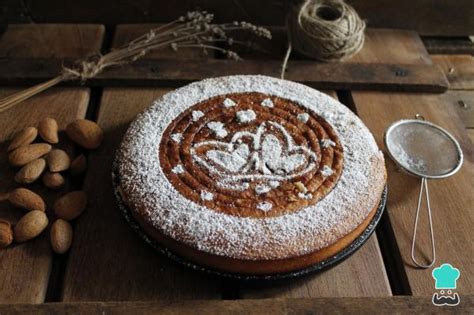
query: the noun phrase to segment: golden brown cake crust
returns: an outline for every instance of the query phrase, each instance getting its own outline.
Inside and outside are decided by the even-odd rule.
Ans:
[[[359,119],[347,108],[333,99],[311,88],[292,82],[261,76],[230,76],[197,82],[167,94],[157,101],[134,121],[125,136],[117,157],[121,194],[136,220],[149,236],[182,256],[201,264],[225,271],[258,274],[287,272],[306,267],[335,254],[349,244],[367,227],[380,201],[386,178],[384,159],[371,134]]]

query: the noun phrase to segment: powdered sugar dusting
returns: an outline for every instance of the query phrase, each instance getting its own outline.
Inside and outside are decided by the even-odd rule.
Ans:
[[[301,113],[297,115],[297,119],[302,122],[305,123],[309,120],[309,114],[307,113]]]
[[[274,107],[274,103],[273,102],[270,98],[265,98],[267,99],[264,99],[261,103],[262,106],[272,108]]]
[[[236,113],[237,121],[240,123],[246,123],[252,121],[256,119],[256,113],[252,110],[243,110],[245,111],[240,111]]]
[[[211,129],[218,138],[222,138],[226,137],[228,133],[224,127],[224,124],[221,122],[209,122],[207,125],[209,129]]]
[[[324,148],[334,147],[336,145],[335,142],[330,139],[322,139],[320,142],[321,146]]]
[[[262,211],[267,212],[271,210],[273,206],[270,202],[262,202],[257,205],[257,209],[258,209]]]
[[[325,165],[324,165],[321,170],[321,174],[326,177],[327,177],[333,174],[334,172],[329,166]]]
[[[330,97],[306,86],[296,83],[263,76],[232,76],[204,80],[188,85],[163,96],[133,122],[125,136],[118,155],[119,171],[122,189],[126,192],[129,205],[140,204],[147,212],[141,214],[154,226],[166,235],[207,253],[241,259],[279,259],[307,254],[331,244],[357,227],[377,204],[383,188],[383,157],[370,133],[360,120],[348,109]],[[316,204],[281,216],[264,218],[238,217],[213,210],[198,204],[182,196],[168,180],[160,165],[158,150],[164,132],[169,124],[181,113],[193,105],[220,94],[258,92],[291,100],[299,104],[308,111],[324,117],[336,131],[344,151],[344,169],[335,188]],[[378,163],[380,167],[373,169],[370,164]]]
[[[176,174],[181,174],[185,172],[183,171],[185,171],[183,166],[181,164],[176,166],[172,169],[172,172]]]
[[[192,113],[192,117],[193,121],[197,121],[198,120],[205,115],[204,114],[202,111],[193,111]]]
[[[180,133],[175,133],[170,136],[170,137],[174,142],[179,143],[182,141],[183,137],[184,136]]]
[[[214,197],[213,193],[206,191],[202,191],[200,195],[201,199],[203,200],[210,201],[214,199]]]
[[[226,98],[223,103],[224,107],[228,108],[231,107],[235,106],[237,104],[234,101],[228,98]]]

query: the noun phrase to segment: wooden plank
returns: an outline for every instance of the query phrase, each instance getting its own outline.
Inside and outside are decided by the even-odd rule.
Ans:
[[[151,23],[171,21],[187,11],[196,10],[206,10],[216,15],[216,20],[228,22],[242,19],[264,25],[284,25],[287,12],[290,4],[296,2],[289,0],[283,0],[276,2],[272,0],[264,0],[258,1],[250,0],[228,1],[224,4],[219,0],[183,0],[170,2],[142,0],[136,0],[132,2],[107,0],[98,5],[96,1],[90,0],[84,0],[79,3],[70,1],[44,0],[40,2],[32,0],[26,0],[20,4],[14,4],[9,0],[4,9],[0,11],[0,20],[9,23],[22,21],[76,23],[98,23],[105,24],[128,23]],[[371,27],[412,29],[424,35],[460,36],[465,35],[471,35],[474,28],[474,23],[472,18],[474,11],[471,0],[438,0],[434,2],[427,0],[418,0],[414,6],[413,1],[407,0],[392,1],[386,0],[375,2],[363,0],[352,0],[348,2],[353,4],[362,18],[366,19]]]
[[[74,241],[65,273],[63,301],[98,300],[102,301],[119,300],[195,299],[219,298],[221,294],[220,289],[221,283],[213,278],[179,267],[153,250],[138,237],[128,225],[117,207],[111,185],[111,164],[120,141],[130,122],[142,110],[168,90],[161,89],[140,89],[108,89],[104,91],[98,117],[98,122],[105,132],[105,138],[101,147],[89,156],[89,168],[86,176],[84,188],[89,197],[88,210],[77,221]],[[101,179],[101,185],[97,184],[97,179]]]
[[[473,42],[469,37],[465,36],[466,37],[456,37],[452,38],[448,37],[423,37],[423,42],[427,50],[431,54],[463,54],[470,55],[474,54],[474,46]]]
[[[472,223],[472,216],[468,209],[472,203],[470,179],[472,175],[470,170],[472,162],[472,146],[467,138],[462,124],[455,109],[446,103],[442,96],[430,94],[415,94],[368,92],[360,92],[354,91],[352,95],[356,111],[371,130],[380,146],[383,147],[382,137],[385,129],[395,120],[405,118],[413,118],[416,113],[420,113],[428,120],[441,125],[451,132],[460,140],[466,157],[464,165],[459,173],[450,178],[430,183],[430,195],[432,199],[434,229],[436,234],[438,263],[448,262],[460,269],[463,275],[458,284],[459,291],[465,294],[472,291],[472,285],[468,280],[472,275],[472,252],[469,247],[472,242],[472,235],[468,232]],[[413,219],[419,188],[419,179],[408,176],[398,170],[390,160],[386,158],[388,169],[388,184],[389,190],[387,208],[388,218],[393,231],[393,247],[384,249],[401,256],[404,261],[400,271],[407,277],[408,287],[404,293],[410,293],[414,295],[430,295],[433,291],[433,280],[431,276],[431,269],[419,270],[414,268],[409,257],[411,241]],[[418,63],[429,62],[430,58],[425,49],[420,47],[418,35],[412,34],[397,45],[397,54],[390,55],[391,46],[386,44],[390,40],[387,35],[386,41],[370,47],[365,47],[366,51],[354,57],[358,61],[369,60],[374,57],[378,62],[383,62]],[[425,217],[420,223],[423,228],[419,233],[419,248],[423,248],[425,255],[429,245],[429,240]],[[414,58],[417,50],[420,57]]]
[[[365,122],[374,135],[379,145],[383,147],[383,132],[395,120],[405,118],[413,118],[417,112],[422,115],[428,120],[443,127],[451,133],[459,140],[465,156],[465,160],[463,166],[459,172],[450,178],[436,181],[430,181],[430,193],[436,242],[437,266],[443,263],[450,263],[461,271],[461,276],[458,281],[457,292],[462,295],[474,293],[474,287],[471,280],[474,275],[474,271],[472,267],[472,244],[474,240],[471,230],[474,223],[472,212],[470,208],[474,202],[472,193],[473,163],[474,159],[472,145],[454,108],[444,103],[438,96],[427,94],[416,94],[361,92],[353,93],[353,98],[358,114]],[[421,270],[414,268],[410,258],[411,239],[415,210],[418,196],[420,180],[407,175],[399,170],[390,159],[386,159],[388,167],[388,185],[390,189],[387,206],[389,219],[395,234],[394,238],[404,261],[403,268],[408,278],[411,293],[416,296],[433,294],[433,280],[431,276],[432,269]],[[426,217],[422,216],[420,223],[422,228],[419,232],[417,251],[422,251],[424,257],[429,254],[429,237]]]
[[[62,131],[69,122],[77,118],[84,117],[89,99],[89,90],[85,88],[56,88],[39,95],[0,114],[0,167],[2,175],[0,179],[0,192],[4,193],[17,186],[12,180],[16,171],[8,166],[6,150],[9,140],[14,133],[28,126],[36,126],[40,119],[50,116],[56,119]],[[39,303],[44,301],[51,269],[52,259],[52,254],[46,232],[41,237],[25,243],[14,245],[4,250],[0,250],[0,303]],[[24,212],[14,208],[7,202],[1,202],[0,207],[0,217],[14,223],[19,219]],[[38,192],[45,198],[49,208],[54,200],[65,191],[55,192],[47,191],[39,185],[34,185],[30,188]],[[1,88],[0,96],[4,96],[16,90]]]
[[[16,57],[31,58],[77,58],[89,53],[98,51],[101,46],[103,27],[88,25],[84,26],[72,25],[11,25],[8,29],[0,38],[0,59],[5,60]],[[14,187],[12,179],[15,170],[7,167],[5,150],[7,142],[14,132],[31,125],[37,125],[38,121],[44,117],[49,116],[57,119],[60,128],[64,129],[67,124],[75,119],[84,117],[89,100],[89,88],[53,88],[0,114],[0,165],[2,172],[0,179],[0,192],[4,192]],[[44,301],[51,272],[55,275],[57,270],[51,270],[53,258],[46,232],[38,239],[0,251],[0,303],[39,303]],[[7,218],[13,222],[19,219],[22,213],[3,202],[0,206],[0,216]],[[36,184],[30,187],[44,195],[49,206],[63,191],[52,193]],[[18,90],[1,87],[0,96],[5,96]],[[66,144],[66,149],[72,148]],[[62,134],[61,139],[66,139]]]
[[[10,24],[4,34],[0,36],[0,56],[11,58],[28,58],[32,57],[49,58],[83,58],[91,54],[100,52],[104,30],[104,26],[100,25],[84,24],[80,25],[74,24]]]
[[[353,5],[356,10],[363,19],[366,19],[371,27],[395,28],[402,29],[413,30],[422,35],[455,36],[471,35],[474,28],[474,7],[471,0],[459,0],[455,1],[447,0],[438,0],[434,2],[430,0],[418,0],[414,6],[413,1],[407,0],[392,1],[388,0],[371,1],[361,0],[350,0],[349,3]]]
[[[297,298],[328,297],[387,296],[391,295],[390,285],[387,278],[376,235],[374,234],[370,238],[353,256],[334,267],[318,274],[305,277],[296,280],[290,281],[263,283],[244,283],[241,285],[240,292],[241,297],[246,299],[265,298]],[[337,98],[336,92],[324,92],[335,98]]]
[[[420,37],[416,32],[410,31],[387,29],[372,30],[367,29],[364,45],[360,52],[345,62],[356,63],[386,63],[407,64],[411,65],[416,64],[432,64],[431,59],[426,50]]]
[[[201,60],[214,57],[214,51],[208,51],[207,55],[201,49],[193,48],[181,48],[176,51],[172,50],[171,45],[158,50],[150,51],[146,56],[145,54],[144,59],[188,59]],[[112,47],[116,48],[125,45],[132,40],[146,33],[152,29],[163,25],[165,24],[155,23],[153,24],[121,24],[116,26]]]
[[[357,90],[361,89],[380,90],[437,92],[445,92],[448,87],[448,82],[442,71],[436,66],[420,64],[411,65],[407,64],[349,63],[317,63],[313,61],[289,61],[286,79],[301,82],[322,89],[348,89]],[[86,82],[91,86],[150,86],[177,85],[210,77],[240,74],[259,74],[280,77],[281,61],[273,60],[264,61],[260,60],[250,60],[238,62],[230,60],[205,60],[198,62],[194,60],[178,60],[172,63],[167,60],[155,59],[151,60],[138,60],[131,66],[111,68]],[[63,63],[55,59],[36,59],[33,63],[29,60],[21,59],[11,59],[9,60],[0,60],[0,84],[13,84],[37,82],[51,78],[59,73]]]
[[[451,314],[472,314],[474,310],[474,299],[473,295],[461,296],[461,303],[454,307],[436,307],[431,302],[431,297],[415,297],[401,296],[386,298],[323,298],[301,299],[278,299],[206,301],[200,300],[181,302],[183,301],[127,302],[92,302],[70,303],[48,303],[40,305],[0,305],[0,313],[5,315],[14,314],[34,313],[39,315],[44,314],[92,314],[148,314],[152,313],[169,314],[288,314],[349,314],[406,314],[410,313]]]
[[[474,90],[474,57],[469,55],[432,55],[431,57],[434,63],[440,66],[447,78],[450,84],[449,89],[454,90]]]
[[[446,104],[450,106],[456,110],[463,124],[466,128],[474,128],[474,90],[462,90],[454,91],[450,90],[440,96],[441,100]]]

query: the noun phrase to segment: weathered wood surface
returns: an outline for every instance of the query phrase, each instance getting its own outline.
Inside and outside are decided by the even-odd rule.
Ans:
[[[2,172],[0,179],[0,192],[4,193],[18,186],[13,180],[14,175],[17,170],[8,166],[6,150],[8,143],[14,133],[28,126],[37,126],[40,119],[48,116],[57,119],[61,131],[70,122],[77,118],[84,117],[89,99],[89,91],[85,88],[56,88],[23,103],[0,114],[0,168]],[[48,233],[46,230],[39,238],[25,243],[13,245],[6,249],[0,251],[0,303],[39,303],[44,301],[52,265],[52,253],[49,243]],[[25,210],[17,209],[6,202],[0,202],[0,218],[6,219],[12,223],[16,223]],[[29,185],[35,191],[40,193],[45,199],[49,209],[54,200],[65,191],[55,192],[48,191],[39,185]],[[4,96],[16,90],[1,88],[0,96]]]
[[[444,262],[448,262],[460,269],[463,276],[459,279],[458,288],[461,294],[473,293],[473,285],[469,280],[472,276],[472,233],[469,232],[473,223],[473,217],[469,207],[473,204],[472,193],[472,145],[454,107],[442,100],[445,95],[399,93],[365,92],[351,91],[354,106],[358,114],[373,133],[380,147],[384,148],[382,138],[385,130],[393,121],[404,118],[413,118],[418,112],[428,120],[444,127],[460,140],[465,156],[465,162],[459,173],[447,179],[430,182],[430,192],[437,249],[438,265]],[[388,217],[393,233],[393,246],[390,250],[399,250],[403,261],[401,272],[406,275],[408,284],[407,292],[417,296],[433,294],[433,280],[431,276],[431,269],[421,270],[414,268],[409,255],[410,251],[414,214],[419,190],[419,180],[402,172],[387,158],[389,190],[387,208]],[[424,48],[420,49],[420,38],[415,34],[404,39],[404,44],[397,45],[397,54],[390,54],[391,47],[384,44],[370,47],[371,55],[382,61],[392,60],[401,63],[417,63],[430,62],[429,56]],[[422,215],[420,235],[417,250],[423,249],[423,255],[429,255],[429,241],[426,218]],[[353,58],[360,62],[368,61],[370,57],[360,54]],[[420,57],[414,58],[417,50]]]
[[[285,79],[301,82],[320,89],[384,90],[401,91],[434,92],[442,93],[448,89],[448,82],[444,74],[437,66],[427,65],[414,65],[388,64],[335,63],[327,64],[296,60],[288,62],[288,68]],[[131,66],[115,67],[109,69],[86,82],[90,86],[174,86],[210,77],[240,74],[258,74],[279,77],[281,69],[281,61],[271,60],[267,61],[251,60],[237,62],[230,60],[209,60],[198,62],[194,60],[177,60],[173,62],[161,59],[147,60],[138,60]],[[0,84],[5,84],[36,83],[50,78],[57,75],[61,69],[63,63],[56,59],[37,59],[33,62],[27,59],[0,60],[0,68],[5,71],[0,72]]]
[[[441,95],[440,96],[440,100],[446,104],[450,106],[456,110],[463,124],[467,128],[474,128],[474,90],[451,90]]]
[[[431,54],[452,54],[450,55],[463,54],[470,55],[474,54],[474,44],[472,40],[467,36],[463,37],[423,37],[423,42],[427,50]]]
[[[449,89],[454,90],[474,90],[474,57],[470,55],[432,55],[431,57],[434,63],[440,66],[447,78],[450,84]]]
[[[0,305],[0,313],[5,315],[30,313],[39,314],[104,314],[148,314],[152,313],[169,314],[271,314],[279,315],[284,314],[409,314],[413,313],[430,314],[472,314],[474,310],[474,299],[471,295],[461,297],[461,303],[455,307],[436,307],[431,302],[431,297],[412,297],[402,296],[386,298],[346,298],[278,299],[209,301],[205,300],[173,301],[139,302],[92,302],[70,303],[50,303],[39,305]]]
[[[287,281],[276,283],[266,283],[254,284],[242,283],[240,289],[240,296],[245,299],[250,298],[300,298],[323,297],[334,297],[387,296],[391,295],[391,289],[389,284],[376,235],[374,234],[370,238],[358,251],[348,259],[336,266],[321,273],[305,277],[292,281]],[[325,92],[336,99],[337,95],[333,92]]]
[[[173,20],[187,11],[198,10],[206,10],[215,14],[216,20],[228,22],[235,20],[245,20],[264,25],[284,25],[285,17],[290,5],[295,0],[284,0],[276,2],[272,0],[254,1],[250,0],[230,1],[223,3],[218,0],[185,0],[170,2],[142,0],[136,0],[132,2],[107,0],[98,5],[96,1],[90,0],[84,0],[80,2],[66,1],[44,0],[40,2],[32,0],[18,1],[9,0],[5,3],[3,9],[0,13],[0,19],[6,23],[25,22],[97,23],[106,24],[129,23],[148,23],[165,22]],[[450,36],[471,35],[474,28],[473,16],[474,12],[471,0],[438,0],[434,2],[427,0],[420,0],[415,3],[409,0],[390,1],[384,0],[375,2],[363,0],[352,0],[348,2],[353,4],[361,17],[367,20],[370,27],[397,28],[414,30],[424,35],[437,35]]]
[[[368,126],[374,135],[380,147],[384,147],[382,138],[385,129],[395,120],[406,118],[413,118],[418,113],[424,116],[427,120],[439,125],[454,135],[460,142],[465,158],[464,164],[458,173],[446,179],[430,181],[430,193],[436,244],[437,266],[443,263],[450,263],[461,271],[461,276],[458,282],[457,292],[462,295],[474,293],[474,287],[471,280],[474,275],[472,264],[473,255],[472,246],[474,239],[472,233],[472,228],[474,221],[472,206],[474,201],[472,193],[473,163],[474,159],[472,144],[468,137],[455,109],[444,102],[437,95],[365,92],[353,93],[353,99],[358,113]],[[414,267],[410,257],[411,238],[420,182],[417,178],[409,176],[398,169],[389,158],[387,158],[388,174],[388,186],[390,190],[387,207],[387,211],[394,234],[394,239],[399,249],[404,262],[403,267],[408,279],[410,290],[413,295],[432,295],[434,281],[431,275],[432,269],[421,270]],[[421,219],[417,249],[422,261],[429,254],[430,246],[426,215],[422,214]]]
[[[40,119],[49,116],[57,119],[61,131],[71,121],[85,116],[90,93],[88,88],[53,88],[0,114],[0,167],[2,171],[0,178],[0,192],[5,192],[14,187],[13,178],[15,171],[7,165],[5,152],[9,140],[14,133],[27,126],[36,126]],[[16,25],[10,27],[0,38],[0,59],[4,60],[17,55],[26,58],[55,57],[60,58],[64,57],[75,58],[85,53],[90,53],[100,48],[102,36],[101,26],[84,26],[70,25],[64,26],[38,25]],[[46,231],[42,236],[35,240],[22,244],[13,246],[5,250],[0,250],[0,303],[39,303],[44,301],[48,285],[53,257]],[[0,205],[0,217],[7,218],[13,222],[19,219],[23,211],[18,209],[14,209],[3,201]],[[46,197],[48,207],[63,191],[53,193],[36,185],[31,185],[32,189],[38,191]],[[19,90],[10,88],[0,88],[1,98]]]
[[[0,56],[5,59],[12,58],[56,58],[60,59],[65,58],[82,58],[94,53],[99,53],[102,45],[102,40],[105,29],[103,25],[81,24],[11,24],[3,34],[0,33]]]
[[[157,253],[140,239],[130,227],[117,207],[111,184],[111,165],[117,148],[127,127],[137,114],[168,90],[162,89],[138,89],[110,89],[103,91],[97,122],[105,132],[105,139],[100,148],[89,155],[89,168],[86,176],[84,188],[89,198],[88,210],[76,221],[75,238],[69,256],[64,278],[62,301],[91,301],[182,299],[220,299],[222,292],[221,281],[180,267]]]

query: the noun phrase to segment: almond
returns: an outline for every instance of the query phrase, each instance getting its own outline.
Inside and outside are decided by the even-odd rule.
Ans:
[[[13,151],[14,150],[22,146],[25,146],[30,144],[34,141],[37,136],[38,132],[37,128],[33,127],[27,127],[16,134],[8,147],[7,152]]]
[[[70,159],[68,155],[64,150],[58,149],[54,149],[50,151],[46,157],[46,159],[48,163],[49,170],[52,172],[58,172],[63,171],[69,168],[70,164]]]
[[[78,156],[71,162],[70,170],[72,175],[78,175],[84,172],[87,168],[87,160],[84,154],[82,154]]]
[[[47,187],[51,189],[59,189],[63,187],[65,182],[65,180],[63,176],[59,173],[57,173],[45,172],[45,173],[42,178],[43,184]]]
[[[0,220],[0,248],[5,248],[9,246],[12,243],[13,239],[13,232],[11,226],[9,222],[4,220]]]
[[[62,254],[68,251],[72,243],[73,233],[72,227],[69,222],[62,219],[57,219],[51,226],[50,236],[50,240],[52,248],[55,253]]]
[[[44,170],[46,166],[46,162],[45,159],[41,158],[28,163],[20,169],[17,173],[14,178],[17,183],[24,184],[28,184],[33,182],[40,177]]]
[[[84,191],[74,191],[66,194],[57,200],[53,205],[53,209],[58,218],[66,220],[72,220],[76,218],[85,210],[87,202],[87,197]]]
[[[54,144],[58,143],[59,140],[58,135],[58,125],[55,119],[49,117],[45,117],[47,118],[42,119],[39,124],[38,127],[38,131],[41,138],[45,141],[49,143]]]
[[[46,211],[46,205],[42,198],[37,194],[32,191],[25,188],[17,188],[9,193],[8,199],[13,205],[17,207],[22,208],[29,210],[35,210]]]
[[[14,234],[16,242],[23,242],[34,238],[40,234],[48,225],[48,219],[45,213],[38,210],[34,210],[29,212],[20,219],[16,225],[14,229]]]
[[[101,143],[103,139],[103,131],[95,122],[88,120],[83,119],[79,119],[69,124],[66,128],[66,132],[70,139],[81,146],[87,149],[94,149],[98,147]]]
[[[30,144],[26,146],[19,147],[9,154],[8,159],[12,166],[22,166],[32,161],[37,159],[51,151],[51,145],[43,143],[37,143],[35,144]]]

